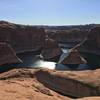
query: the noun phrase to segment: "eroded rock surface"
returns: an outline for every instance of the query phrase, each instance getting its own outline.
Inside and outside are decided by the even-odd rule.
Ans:
[[[94,96],[90,97],[86,97],[78,99],[76,100],[100,100],[100,96]]]
[[[1,75],[0,74],[0,78],[3,80],[0,80],[0,100],[19,100],[17,99],[22,100],[70,100],[70,98],[68,97],[63,96],[58,93],[57,93],[54,91],[46,87],[41,83],[38,81],[35,75],[35,73],[39,70],[31,70],[23,69],[17,70],[18,69],[14,70],[8,72]]]
[[[58,45],[57,42],[51,39],[46,39],[45,41],[45,45],[41,53],[43,55],[44,59],[49,60],[59,56],[62,54],[62,50],[61,49]]]
[[[21,63],[22,61],[17,57],[15,52],[14,51],[11,46],[6,43],[0,43],[0,65],[6,64],[17,63]]]
[[[82,52],[93,53],[99,55],[100,55],[100,27],[96,27],[92,29],[91,29],[88,34],[89,35],[85,38],[84,42],[80,43],[81,44],[77,46],[79,51]]]
[[[17,86],[19,83],[21,87],[26,87],[28,89],[29,87],[29,91],[35,87],[36,89],[40,89],[35,91],[40,91],[40,95],[42,91],[43,94],[50,95],[48,96],[52,97],[52,95],[56,95],[51,92],[47,90],[56,91],[58,93],[63,94],[67,96],[75,97],[96,96],[100,96],[100,69],[93,71],[88,71],[90,70],[84,71],[63,71],[65,72],[52,70],[44,69],[17,69],[1,74],[0,75],[0,86],[3,87],[3,89],[1,88],[0,92],[1,92],[0,94],[2,97],[1,93],[5,91],[6,90],[2,90],[5,89],[4,86],[5,88],[7,84],[2,84],[3,80],[5,82],[9,80],[11,80],[15,82],[11,82],[11,87],[15,84],[17,79]],[[19,90],[15,90],[17,89],[15,87],[14,90],[12,91],[19,91],[20,90],[20,86],[19,89]],[[31,92],[32,94],[33,92],[33,98],[35,98],[34,91]],[[29,86],[25,85],[28,81],[28,85]],[[9,87],[7,87],[6,89],[10,90],[9,89]],[[13,95],[15,93],[13,93],[9,95]],[[30,92],[28,92],[28,96],[30,93]],[[5,93],[2,95],[6,95]],[[25,88],[24,93],[26,90]],[[33,88],[30,87],[34,86],[33,87]],[[19,93],[20,95],[22,94],[20,93]],[[22,80],[25,79],[24,81]],[[43,87],[40,86],[42,85]],[[25,95],[24,97],[26,97]],[[34,81],[35,80],[37,81]],[[35,82],[37,83],[34,83]]]
[[[28,51],[35,51],[44,46],[45,38],[45,33],[43,28],[38,28],[33,26],[23,25],[15,24],[3,21],[0,21],[0,42],[5,42],[10,44],[15,51],[16,52],[18,53]]]
[[[87,63],[85,59],[81,57],[81,56],[77,49],[70,49],[68,53],[64,55],[67,55],[63,57],[62,57],[61,61],[58,63],[67,64],[83,64]]]
[[[36,73],[37,79],[47,87],[60,93],[65,95],[69,95],[75,97],[80,97],[100,95],[100,89],[99,91],[100,83],[100,79],[99,81],[100,73],[99,75],[100,70],[90,71],[79,71],[81,72],[75,71],[66,71],[64,72],[60,71],[62,72],[54,71],[49,71],[41,70]],[[83,91],[85,92],[82,92]]]

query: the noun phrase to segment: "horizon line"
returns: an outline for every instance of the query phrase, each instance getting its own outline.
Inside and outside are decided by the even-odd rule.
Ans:
[[[81,24],[83,23],[79,24],[36,24],[32,23],[34,24],[30,23],[22,23],[14,21],[2,20],[0,20],[1,23],[1,21],[10,23],[15,24],[23,25],[36,26],[78,26],[91,25],[99,25],[100,23],[89,23]]]

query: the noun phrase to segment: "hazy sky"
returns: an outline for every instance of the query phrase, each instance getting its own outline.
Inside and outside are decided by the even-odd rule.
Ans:
[[[4,20],[12,22],[25,24],[42,25],[63,25],[80,24],[98,23],[100,23],[100,0],[0,0],[0,20]]]

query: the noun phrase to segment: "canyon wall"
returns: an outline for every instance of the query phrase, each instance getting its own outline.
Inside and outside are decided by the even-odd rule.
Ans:
[[[35,51],[44,46],[45,38],[45,32],[43,28],[39,28],[32,26],[27,25],[23,25],[13,24],[8,22],[0,21],[0,42],[5,42],[11,45],[14,50],[18,53],[28,51]]]
[[[49,32],[51,31],[47,32],[47,33],[49,37],[59,42],[68,42],[72,43],[70,42],[76,43],[76,44],[81,42],[87,35],[88,34],[88,30],[72,29],[68,30],[64,30],[56,31],[58,30],[51,32],[53,31]]]
[[[94,53],[95,54],[100,55],[100,27],[96,27],[90,30],[88,35],[84,40],[84,41],[80,43],[80,44],[76,46],[80,52]]]
[[[5,43],[0,43],[0,65],[8,64],[13,63],[21,63],[22,61],[17,57],[15,52],[14,51],[11,47],[11,46]]]

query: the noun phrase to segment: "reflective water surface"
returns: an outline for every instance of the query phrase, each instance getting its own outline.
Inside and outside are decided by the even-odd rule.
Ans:
[[[74,68],[75,66],[74,65],[72,66],[71,67],[73,67],[72,69],[70,67],[70,66],[63,65],[60,63],[68,54],[68,51],[71,47],[68,45],[65,44],[61,45],[60,43],[60,45],[62,49],[63,53],[60,57],[58,63],[56,62],[52,62],[43,60],[43,58],[41,54],[39,55],[35,55],[35,54],[31,52],[32,53],[24,53],[16,55],[21,59],[22,59],[23,63],[17,64],[13,64],[5,65],[0,67],[0,72],[11,69],[16,68],[22,68],[20,67],[27,68],[46,68],[60,70],[80,70],[94,69],[99,67],[100,65],[100,56],[94,55],[96,54],[81,53],[81,54],[88,62],[88,64],[80,64],[77,69],[75,68]],[[64,47],[62,46],[64,45]]]

